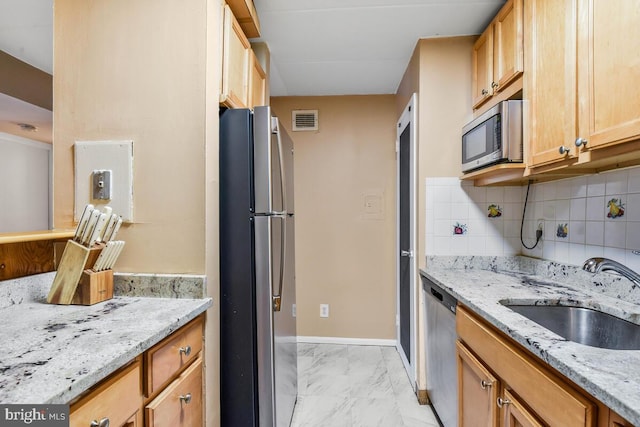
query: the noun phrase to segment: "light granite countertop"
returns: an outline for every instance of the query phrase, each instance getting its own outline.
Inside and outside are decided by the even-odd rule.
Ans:
[[[640,323],[639,289],[631,282],[616,275],[605,273],[594,275],[569,266],[522,257],[506,258],[476,257],[430,257],[421,273],[448,291],[466,306],[512,338],[542,360],[568,378],[587,392],[635,425],[640,425],[640,351],[624,350],[609,350],[584,345],[569,341],[504,306],[501,302],[533,304],[563,304],[594,308],[635,323]]]
[[[0,343],[0,403],[26,404],[57,403],[68,403],[149,348],[205,311],[213,304],[211,298],[153,298],[138,296],[117,296],[110,300],[90,306],[46,304],[46,297],[54,276],[53,272],[0,283]]]

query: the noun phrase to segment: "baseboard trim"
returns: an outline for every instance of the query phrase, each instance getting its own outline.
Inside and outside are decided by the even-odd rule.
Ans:
[[[421,405],[428,405],[430,404],[430,400],[428,395],[427,390],[422,390],[418,389],[416,395],[417,395],[418,403]]]
[[[356,345],[386,346],[390,346],[395,347],[397,342],[395,339],[381,339],[359,338],[330,337],[304,336],[297,336],[297,342],[300,343],[331,344]]]

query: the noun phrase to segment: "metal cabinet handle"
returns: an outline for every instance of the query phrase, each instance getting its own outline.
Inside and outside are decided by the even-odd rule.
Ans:
[[[570,152],[570,148],[564,146],[560,146],[558,150],[561,155],[568,154]]]
[[[492,382],[483,380],[481,380],[480,384],[482,389],[484,390],[488,388],[492,387]]]
[[[180,395],[179,398],[180,401],[186,403],[184,404],[189,404],[191,401],[192,397],[191,393],[187,393],[186,395]]]
[[[94,420],[91,422],[90,427],[109,427],[110,423],[109,418],[107,417],[103,418],[100,421]]]
[[[488,95],[488,91],[486,89],[482,89],[481,93],[484,97],[484,95]]]
[[[412,251],[402,250],[401,251],[400,255],[404,257],[413,257],[413,253]]]
[[[499,84],[495,82],[492,82],[491,85],[491,87],[495,89],[496,88],[500,85]]]
[[[501,398],[502,397],[498,397],[497,400],[497,406],[500,408],[504,407],[502,406],[505,405],[510,404],[511,402],[510,400]]]
[[[183,353],[187,356],[189,356],[190,355],[192,350],[191,346],[187,345],[186,347],[180,347],[179,350],[179,354],[183,354]]]
[[[584,146],[586,147],[588,140],[580,137],[578,137],[575,141],[576,148],[577,147]]]

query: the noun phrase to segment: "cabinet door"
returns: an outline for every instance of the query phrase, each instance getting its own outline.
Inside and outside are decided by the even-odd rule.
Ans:
[[[525,146],[529,146],[528,166],[534,167],[576,157],[575,139],[577,135],[577,75],[576,71],[577,39],[577,9],[576,0],[557,1],[537,0],[527,0],[525,4],[525,21],[527,28],[525,37],[526,65],[524,94],[529,100],[526,116]]]
[[[249,105],[251,109],[257,106],[264,106],[268,104],[266,98],[266,74],[254,53],[250,50],[250,62],[249,85],[250,100]]]
[[[138,414],[142,405],[142,396],[140,380],[141,376],[141,362],[137,358],[134,363],[113,374],[95,389],[70,407],[70,427],[88,427],[92,422],[105,423],[115,427],[126,426],[137,426],[133,422],[139,421]]]
[[[202,391],[203,386],[202,381],[202,360],[200,357],[151,402],[146,407],[146,423],[147,427],[200,427],[204,425],[203,420]]]
[[[458,374],[459,408],[458,423],[459,427],[498,427],[497,408],[496,404],[500,385],[497,380],[483,365],[461,342],[456,342]]]
[[[544,425],[530,412],[526,408],[510,391],[505,389],[503,395],[504,396],[500,402],[504,422],[503,427],[543,427]]]
[[[522,0],[509,0],[503,7],[497,16],[493,24],[494,30],[493,74],[492,87],[496,91],[500,91],[507,87],[509,83],[518,77],[523,73],[523,19]]]
[[[492,94],[491,82],[493,77],[493,28],[491,24],[482,34],[474,44],[472,52],[472,100],[474,109],[488,100]]]
[[[231,108],[243,108],[248,106],[249,97],[248,83],[250,43],[244,34],[238,22],[231,11],[229,6],[225,5],[223,15],[223,46],[221,95],[220,99],[220,103]]]
[[[640,1],[623,1],[605,2],[594,0],[581,0],[580,6],[587,7],[588,21],[584,26],[588,30],[580,40],[579,72],[580,76],[580,94],[588,100],[581,107],[581,123],[586,122],[581,127],[581,137],[586,138],[588,142],[586,149],[608,146],[640,137],[640,58]]]

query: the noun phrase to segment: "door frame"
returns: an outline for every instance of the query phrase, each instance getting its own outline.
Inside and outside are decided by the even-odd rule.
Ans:
[[[416,305],[417,297],[416,283],[417,277],[417,240],[416,236],[417,224],[417,216],[416,211],[417,203],[417,117],[417,94],[413,93],[397,123],[396,150],[396,247],[395,255],[396,275],[396,348],[400,354],[403,365],[408,375],[413,389],[416,390],[417,364],[417,334],[418,330]],[[410,352],[411,364],[407,359],[401,347],[400,334],[400,224],[400,136],[409,124],[410,146],[409,152],[411,157],[410,162],[410,175],[409,204],[410,218],[409,222],[410,230],[410,250],[412,254],[410,258],[410,324],[411,328],[410,335]]]

